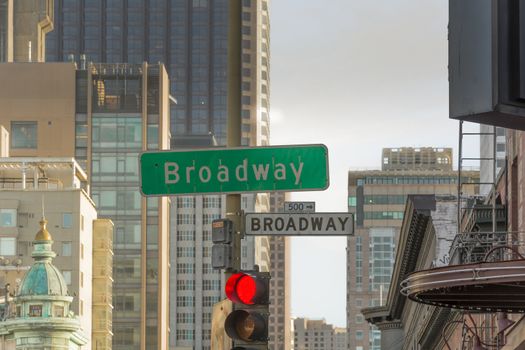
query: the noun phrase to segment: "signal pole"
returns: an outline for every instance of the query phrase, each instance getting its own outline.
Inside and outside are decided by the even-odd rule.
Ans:
[[[228,58],[227,71],[228,77],[227,116],[227,148],[238,147],[241,145],[241,57],[242,52],[241,43],[242,38],[241,29],[241,22],[242,4],[241,0],[229,0],[228,47]],[[241,264],[241,238],[242,233],[241,226],[241,194],[226,194],[226,217],[233,221],[234,231],[232,246],[233,262],[233,270],[240,270]]]

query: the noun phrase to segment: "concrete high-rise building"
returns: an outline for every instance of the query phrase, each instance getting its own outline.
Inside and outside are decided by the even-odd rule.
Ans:
[[[377,328],[369,326],[360,312],[362,308],[383,305],[389,289],[399,231],[403,218],[407,196],[411,194],[431,194],[457,196],[458,175],[452,168],[452,148],[391,148],[383,150],[382,170],[362,171],[351,171],[348,175],[348,199],[349,211],[355,214],[355,235],[347,239],[347,325],[349,350],[380,350],[380,332]],[[470,182],[478,181],[479,172],[462,172],[463,177]],[[463,191],[476,191],[475,186],[469,186]]]
[[[55,249],[59,255],[53,261],[64,277],[69,292],[76,297],[70,307],[79,317],[81,327],[87,338],[87,346],[91,348],[91,339],[102,337],[111,340],[112,329],[110,324],[100,322],[111,313],[112,263],[106,264],[104,270],[93,268],[112,258],[112,251],[105,250],[98,254],[98,261],[94,262],[93,258],[98,236],[102,233],[112,234],[112,223],[108,220],[97,219],[97,213],[93,202],[86,192],[87,185],[86,174],[72,158],[0,158],[0,229],[2,233],[0,240],[0,253],[6,274],[0,278],[0,286],[8,283],[16,290],[26,270],[22,267],[31,265],[31,248],[34,237],[44,210],[49,227],[53,229]],[[105,280],[104,288],[99,284],[93,284],[98,280]],[[92,329],[92,324],[97,325],[97,331]],[[98,349],[110,349],[100,345]]]
[[[303,318],[297,318],[293,320],[294,335],[293,350],[311,350],[315,349],[320,350],[341,350],[346,349],[346,330],[341,328],[335,328],[331,325],[326,323],[325,320],[315,320]]]
[[[0,0],[0,62],[43,62],[45,59],[45,35],[53,29],[54,4],[54,0]]]
[[[115,223],[114,243],[113,334],[113,349],[167,349],[169,330],[168,310],[169,286],[169,202],[168,198],[142,198],[139,192],[138,153],[145,150],[167,149],[169,145],[169,133],[168,78],[162,65],[91,64],[76,69],[74,63],[37,63],[29,64],[8,63],[0,65],[0,75],[5,83],[0,88],[0,124],[6,125],[10,132],[11,155],[29,157],[75,157],[87,176],[91,196],[98,210],[99,217],[111,219]]]
[[[291,269],[291,241],[290,237],[284,236],[269,236],[270,254],[270,270],[271,275],[270,286],[270,293],[269,344],[270,350],[290,350],[292,345],[291,340],[291,277],[290,273]],[[271,212],[279,212],[283,210],[285,201],[289,199],[289,193],[276,192],[270,195],[270,204]]]

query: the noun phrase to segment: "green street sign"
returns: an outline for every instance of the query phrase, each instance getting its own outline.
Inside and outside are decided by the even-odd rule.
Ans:
[[[294,145],[290,146],[256,147],[248,148],[220,148],[200,150],[166,151],[145,152],[140,155],[140,187],[142,194],[146,196],[234,193],[287,191],[301,191],[324,190],[329,186],[328,165],[328,151],[325,145]]]

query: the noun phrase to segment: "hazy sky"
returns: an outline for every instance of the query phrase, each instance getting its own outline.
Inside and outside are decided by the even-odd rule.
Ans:
[[[457,147],[458,123],[448,119],[447,44],[447,0],[329,0],[273,0],[271,4],[271,139],[273,144],[323,143],[328,146],[330,158],[330,188],[323,192],[296,193],[291,197],[295,200],[316,200],[318,211],[347,211],[347,172],[352,169],[379,168],[382,147],[420,146]],[[292,316],[323,318],[337,326],[346,326],[346,308],[346,238],[292,238]]]

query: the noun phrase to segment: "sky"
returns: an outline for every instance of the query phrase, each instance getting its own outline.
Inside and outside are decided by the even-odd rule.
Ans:
[[[271,4],[271,142],[275,145],[324,143],[329,149],[330,186],[327,191],[293,193],[292,201],[315,201],[317,212],[347,212],[347,172],[351,170],[380,168],[381,151],[382,147],[453,147],[456,153],[458,138],[458,122],[448,119],[447,42],[448,2],[443,0],[329,0],[273,0]],[[296,236],[292,240],[292,317],[324,318],[327,322],[339,327],[346,327],[346,239],[333,237],[305,238]]]

